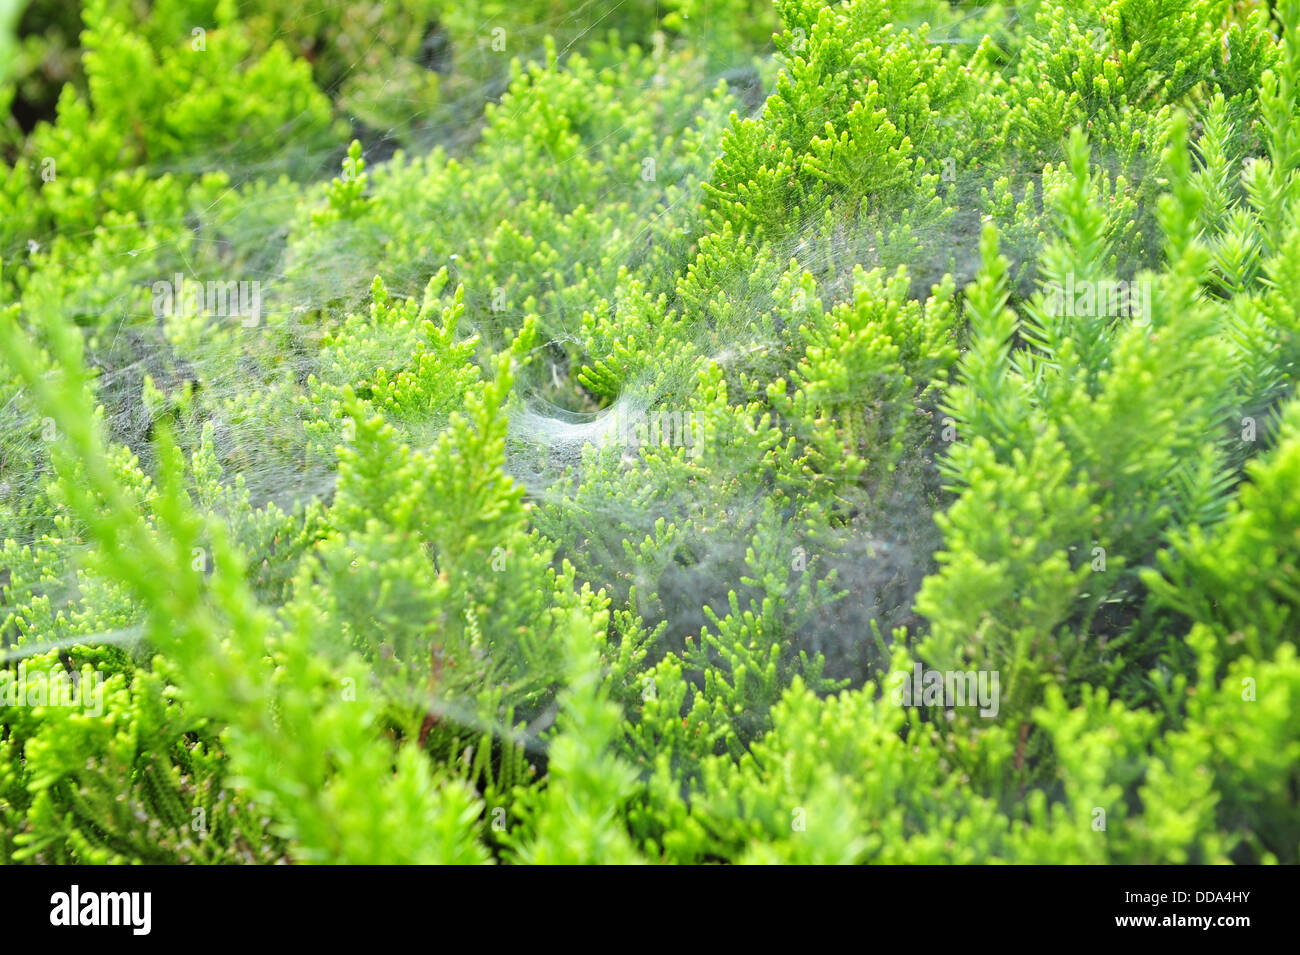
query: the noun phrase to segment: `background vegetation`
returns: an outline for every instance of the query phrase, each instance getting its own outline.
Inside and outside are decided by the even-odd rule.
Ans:
[[[680,0],[344,3],[308,12],[281,0],[106,0],[0,3],[0,858],[13,862],[1300,862],[1300,402],[1300,1],[1128,0],[983,4],[865,0]],[[999,674],[999,712],[894,702],[889,675],[915,667]],[[255,313],[158,308],[158,283],[259,283]],[[1122,281],[1150,291],[1143,314],[1053,307],[1052,288]],[[33,699],[29,686],[69,673],[102,676],[103,714]],[[628,444],[625,422],[692,421],[687,438]]]

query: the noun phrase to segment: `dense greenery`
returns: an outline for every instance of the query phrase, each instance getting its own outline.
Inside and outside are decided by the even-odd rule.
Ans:
[[[0,859],[17,862],[1300,862],[1300,1],[1094,0],[981,4],[892,0],[624,0],[623,4],[402,0],[312,8],[278,0],[102,0],[0,3],[0,712]],[[894,696],[894,674],[916,668],[997,675],[995,712]],[[81,705],[57,705],[49,690],[76,673]]]

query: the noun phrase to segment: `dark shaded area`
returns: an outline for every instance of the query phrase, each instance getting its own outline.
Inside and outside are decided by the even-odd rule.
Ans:
[[[426,69],[445,75],[451,73],[453,60],[450,38],[440,24],[430,23],[426,28],[416,59]]]
[[[52,122],[55,117],[58,98],[65,83],[82,79],[79,38],[82,25],[79,5],[62,0],[31,0],[21,14],[17,28],[17,39],[21,50],[17,56],[14,97],[10,109],[11,116],[21,131],[26,135],[41,121]]]

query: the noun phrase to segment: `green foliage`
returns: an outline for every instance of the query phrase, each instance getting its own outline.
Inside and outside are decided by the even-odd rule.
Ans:
[[[265,2],[87,0],[74,14],[34,1],[22,15],[0,6],[0,395],[0,858],[7,862],[1038,863],[1300,862],[1297,619],[1300,609],[1300,174],[1300,4],[1099,0],[1074,4],[689,0],[609,6],[522,2],[340,4],[323,11]],[[910,688],[926,672],[993,697],[952,700]]]

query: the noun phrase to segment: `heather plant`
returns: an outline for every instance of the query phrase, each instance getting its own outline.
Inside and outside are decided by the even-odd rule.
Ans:
[[[0,499],[0,852],[6,862],[1143,863],[1300,862],[1297,632],[1300,303],[1300,3],[1013,2],[675,0],[659,3],[253,4],[87,0],[74,18],[36,1],[0,23]]]

